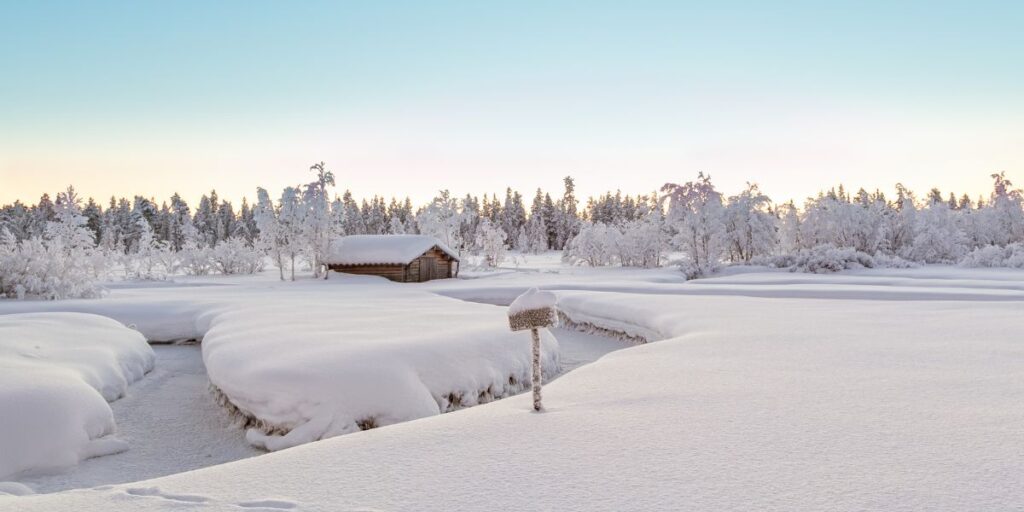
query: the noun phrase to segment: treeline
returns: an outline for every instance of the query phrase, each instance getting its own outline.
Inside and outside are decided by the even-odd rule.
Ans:
[[[841,185],[807,199],[800,208],[792,201],[777,206],[753,183],[736,195],[726,197],[715,188],[709,176],[701,174],[693,182],[663,185],[659,205],[642,218],[617,217],[610,220],[597,219],[590,208],[591,221],[584,225],[576,239],[571,240],[562,257],[570,262],[592,265],[620,264],[642,266],[661,266],[669,249],[683,253],[679,264],[691,278],[709,274],[725,263],[756,264],[819,272],[866,266],[908,266],[937,263],[997,267],[1024,267],[1024,211],[1021,193],[1003,173],[992,174],[993,190],[987,198],[970,199],[968,195],[945,194],[934,188],[920,198],[900,184],[891,200],[882,191],[869,192],[863,189],[853,193]]]
[[[174,274],[249,273],[260,271],[268,259],[279,269],[280,279],[295,278],[296,269],[306,268],[322,277],[331,239],[341,235],[422,233],[435,236],[454,250],[480,256],[482,265],[499,266],[509,249],[532,253],[564,249],[563,258],[571,264],[652,267],[668,263],[670,254],[681,254],[678,263],[692,278],[706,275],[726,263],[759,264],[813,271],[836,270],[856,266],[955,263],[977,266],[1024,266],[1024,211],[1021,194],[1002,173],[992,175],[994,188],[988,197],[975,199],[933,189],[920,198],[900,184],[891,198],[880,191],[851,191],[840,185],[796,205],[793,201],[777,205],[753,183],[734,196],[722,195],[704,173],[691,182],[667,184],[648,195],[629,196],[617,192],[589,198],[581,208],[572,177],[565,177],[563,190],[554,194],[537,189],[529,201],[520,192],[507,189],[503,198],[496,195],[454,197],[445,189],[425,205],[415,207],[409,199],[375,197],[357,201],[348,190],[337,194],[334,174],[320,162],[310,167],[315,179],[274,194],[259,187],[255,205],[243,199],[238,208],[211,191],[193,209],[177,193],[163,203],[141,197],[110,199],[106,207],[77,195],[73,188],[28,206],[20,202],[0,207],[0,296],[59,298],[99,294],[95,283],[115,272],[132,279],[161,279]]]
[[[503,231],[510,249],[537,251],[562,248],[586,215],[578,213],[572,177],[565,177],[565,191],[555,198],[538,188],[529,207],[520,192],[507,189],[503,199],[495,195],[452,197],[448,191],[442,191],[428,204],[414,208],[411,200],[376,196],[358,202],[348,190],[327,202],[325,208],[331,221],[333,234],[394,234],[430,232],[438,234],[457,251],[477,250],[477,230],[483,221]],[[220,199],[215,190],[203,195],[194,209],[177,193],[161,203],[146,197],[121,198],[111,197],[104,206],[92,198],[83,200],[74,193],[74,199],[95,244],[105,249],[129,253],[138,248],[141,238],[164,244],[173,251],[180,251],[190,243],[211,247],[228,240],[239,239],[253,246],[259,239],[258,209],[244,197],[237,209],[232,202]],[[44,193],[37,203],[27,205],[20,201],[0,207],[0,230],[6,230],[18,241],[45,236],[49,224],[57,220],[60,205]],[[284,212],[285,222],[293,225],[314,221],[318,190],[330,195],[332,185],[318,183],[289,187],[273,200],[265,190],[258,188],[257,197],[266,196],[260,207],[279,216]],[[614,199],[624,203],[615,207],[616,216],[635,208],[635,198],[607,197],[608,205]],[[447,229],[446,223],[458,224],[455,230]]]

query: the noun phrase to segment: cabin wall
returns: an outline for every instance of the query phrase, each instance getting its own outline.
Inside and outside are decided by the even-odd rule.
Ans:
[[[447,254],[440,250],[435,248],[424,254],[424,256],[428,256],[434,259],[435,271],[435,279],[456,277],[453,274],[453,261]]]

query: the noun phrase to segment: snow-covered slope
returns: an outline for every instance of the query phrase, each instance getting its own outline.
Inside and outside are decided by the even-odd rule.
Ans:
[[[970,274],[952,290],[924,290],[927,300],[871,300],[868,282],[816,285],[817,299],[749,297],[756,275],[746,282],[737,277],[720,289],[735,296],[648,294],[580,291],[559,292],[559,307],[605,326],[632,325],[662,340],[613,353],[546,386],[546,414],[530,413],[530,397],[521,396],[462,411],[313,443],[260,457],[135,484],[45,496],[0,499],[0,508],[17,506],[19,510],[162,510],[183,506],[229,511],[258,503],[268,507],[323,510],[1013,510],[1024,501],[1018,478],[1024,471],[1024,350],[1019,340],[1021,300],[962,300],[986,295],[970,289]],[[888,297],[891,284],[874,286],[877,297]]]
[[[506,397],[529,386],[530,364],[529,334],[509,332],[503,309],[491,306],[468,303],[399,286],[375,284],[328,288],[304,301],[280,301],[270,304],[246,304],[216,315],[203,340],[203,356],[211,381],[244,416],[253,419],[247,435],[252,444],[274,450],[333,436],[433,415]],[[550,376],[558,372],[558,347],[555,339],[545,332],[542,364]]]
[[[154,355],[142,335],[109,318],[77,313],[30,313],[0,316],[0,480],[22,473],[48,471],[72,465],[85,458],[123,450],[127,445],[114,437],[116,426],[108,403],[124,395],[128,384],[140,378],[153,367]]]

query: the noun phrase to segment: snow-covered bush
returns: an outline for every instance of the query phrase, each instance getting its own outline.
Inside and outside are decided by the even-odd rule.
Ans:
[[[7,228],[0,229],[0,295],[18,298],[60,299],[98,297],[102,291],[97,282],[105,273],[105,261],[97,258],[95,243],[92,232],[86,227],[86,219],[81,213],[78,198],[73,188],[69,187],[66,192],[58,194],[54,207],[54,220],[46,223],[44,236],[36,236],[18,242]]]
[[[627,222],[618,227],[620,231],[619,236],[613,238],[619,261],[624,266],[650,268],[659,267],[662,263],[667,246],[667,238],[660,216],[652,215],[645,218]]]
[[[180,259],[180,267],[186,274],[195,276],[206,275],[210,273],[212,269],[211,249],[203,244],[197,243],[194,239],[186,242],[178,254]]]
[[[792,254],[781,255],[770,259],[770,265],[779,268],[788,268],[792,272],[821,273],[829,273],[858,268],[873,268],[877,266],[875,259],[870,255],[849,247],[839,248],[827,244],[823,244],[810,249],[804,249]]]
[[[562,257],[565,262],[575,265],[587,265],[593,267],[612,265],[615,261],[615,252],[616,238],[622,235],[616,230],[603,223],[585,224],[578,234],[567,242]]]
[[[957,225],[950,209],[945,202],[937,202],[918,212],[914,226],[914,235],[909,254],[910,259],[926,263],[955,263],[961,259],[966,252],[965,242],[966,238]]]
[[[236,274],[252,274],[262,270],[265,258],[242,238],[236,237],[218,243],[209,254],[214,268],[220,273],[225,275]]]
[[[899,269],[918,268],[920,265],[916,262],[905,259],[899,256],[886,254],[882,252],[877,252],[873,257],[876,268],[890,268]]]
[[[996,268],[1000,267],[1011,268],[1024,268],[1024,243],[1014,243],[1003,247],[992,245],[978,248],[972,251],[965,256],[959,264],[964,267],[983,268]]]
[[[731,261],[749,263],[754,257],[772,254],[778,244],[778,218],[770,211],[771,201],[765,194],[761,193],[757,185],[748,183],[747,189],[735,196],[730,197],[724,211],[724,221],[727,253]]]
[[[568,241],[563,252],[563,261],[574,265],[605,266],[619,264],[626,266],[653,268],[661,265],[667,246],[667,238],[660,217],[652,215],[647,217],[617,224],[608,224],[601,222],[583,224],[578,234]]]

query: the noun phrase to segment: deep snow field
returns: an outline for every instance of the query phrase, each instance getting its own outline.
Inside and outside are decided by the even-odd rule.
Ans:
[[[78,434],[40,434],[65,439],[63,470],[43,467],[26,456],[0,483],[0,510],[155,510],[184,509],[415,510],[1021,510],[1024,506],[1024,347],[1021,341],[1024,271],[935,267],[813,275],[735,267],[714,278],[686,282],[676,269],[564,268],[552,253],[493,271],[465,271],[460,279],[408,285],[335,274],[327,281],[278,282],[274,276],[179,278],[172,283],[115,284],[104,299],[0,304],[0,471],[9,470],[11,434],[37,411],[44,425],[65,407],[90,428]],[[510,333],[502,306],[533,285],[556,292],[566,324],[543,339],[548,381],[544,397],[546,412],[532,414],[530,396],[516,395],[528,383],[529,333]],[[76,322],[92,356],[69,368],[67,322]],[[19,323],[23,313],[71,311],[110,317],[131,328],[90,315],[31,315],[56,330],[50,337]],[[151,341],[204,340],[198,345],[145,347],[141,337]],[[69,393],[90,397],[81,408],[66,405]],[[110,329],[113,346],[86,331]]]

